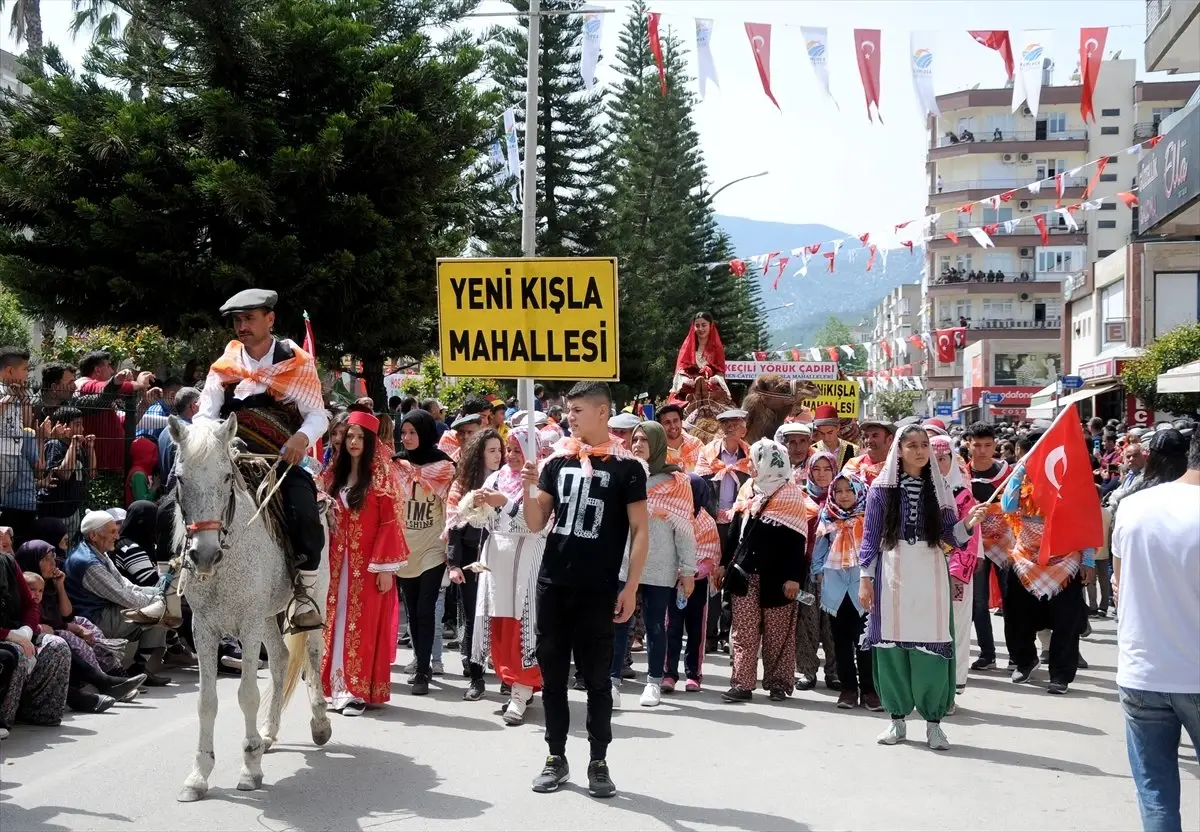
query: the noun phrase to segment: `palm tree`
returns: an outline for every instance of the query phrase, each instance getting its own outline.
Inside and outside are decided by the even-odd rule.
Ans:
[[[163,42],[162,31],[148,21],[141,0],[72,0],[74,16],[70,28],[72,35],[76,36],[85,29],[91,32],[93,41],[122,38],[131,46],[161,46]],[[141,83],[131,83],[130,98],[135,101],[141,101],[143,94]]]
[[[17,44],[23,41],[27,44],[26,56],[30,59],[31,69],[41,75],[44,43],[40,0],[14,0],[11,13],[10,32]],[[0,13],[2,13],[5,5],[5,0],[0,0]]]

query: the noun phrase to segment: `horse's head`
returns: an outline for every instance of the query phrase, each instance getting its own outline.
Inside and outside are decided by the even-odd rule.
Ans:
[[[224,421],[189,424],[172,415],[168,421],[168,429],[172,440],[177,447],[175,463],[177,513],[176,546],[185,541],[184,554],[199,577],[210,576],[223,556],[226,542],[231,532],[236,504],[236,477],[231,452],[231,443],[236,434],[237,422],[233,414]]]

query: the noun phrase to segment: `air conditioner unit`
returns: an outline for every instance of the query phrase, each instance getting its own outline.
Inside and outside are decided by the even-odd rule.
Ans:
[[[1032,300],[1032,295],[1027,292],[1021,292],[1018,297],[1019,301],[1023,302],[1027,302]]]
[[[1023,107],[1021,112],[1022,116],[1029,117],[1033,116],[1031,109],[1027,106]]]
[[[1020,153],[1019,156],[1019,161],[1025,163],[1032,161],[1032,156],[1028,153]]]
[[[1019,210],[1024,211],[1029,211],[1031,208],[1031,201],[1025,200],[1019,201]]]
[[[1024,247],[1019,249],[1019,256],[1023,258],[1029,258],[1033,257],[1033,248],[1028,247]]]
[[[1010,164],[1014,163],[1014,154],[1009,153],[1005,153],[1001,155],[1001,160],[1003,163]]]

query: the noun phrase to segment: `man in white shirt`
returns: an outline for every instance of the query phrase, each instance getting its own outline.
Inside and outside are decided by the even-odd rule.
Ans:
[[[289,536],[299,562],[293,605],[288,609],[291,631],[319,630],[323,625],[324,599],[314,598],[318,569],[326,540],[318,509],[316,487],[312,476],[301,465],[314,442],[326,433],[329,421],[314,360],[292,341],[273,337],[274,310],[279,295],[273,291],[249,289],[232,296],[221,308],[222,315],[232,316],[237,341],[229,343],[223,356],[212,365],[201,395],[196,421],[224,419],[235,413],[238,419],[238,435],[252,453],[279,454],[281,461],[293,465],[282,481],[280,492],[287,516]]]
[[[1180,479],[1129,494],[1121,501],[1112,536],[1112,554],[1118,567],[1113,577],[1113,597],[1119,602],[1117,683],[1126,721],[1127,748],[1144,830],[1181,830],[1178,753],[1182,727],[1188,732],[1194,747],[1200,747],[1200,512],[1200,432],[1191,436],[1186,473]]]

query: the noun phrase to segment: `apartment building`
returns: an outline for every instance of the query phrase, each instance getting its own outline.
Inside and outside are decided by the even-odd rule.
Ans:
[[[907,340],[911,335],[922,333],[922,306],[923,288],[921,283],[912,283],[894,287],[873,309],[869,320],[870,328],[864,339],[872,344],[868,354],[867,370],[870,378],[882,375],[922,377],[925,369],[925,351],[912,346]],[[869,386],[864,406],[868,415],[880,415],[873,404],[873,389]],[[929,412],[923,400],[916,409],[919,414]],[[891,352],[880,345],[885,340]]]
[[[1135,77],[1135,60],[1104,61],[1093,98],[1097,123],[1084,125],[1079,109],[1082,88],[1077,77],[1062,80],[1047,68],[1037,117],[1026,108],[1011,112],[1012,88],[966,90],[937,97],[941,116],[930,120],[927,165],[929,203],[926,212],[944,214],[930,232],[924,278],[923,325],[927,331],[961,325],[968,327],[968,349],[958,351],[954,363],[944,364],[932,357],[926,379],[930,407],[949,401],[957,412],[979,407],[980,415],[1015,415],[1040,389],[1045,369],[1061,367],[1064,280],[1127,244],[1135,230],[1131,212],[1120,203],[1106,204],[1098,211],[1075,214],[1076,228],[1057,215],[1049,225],[1046,246],[1031,217],[1055,209],[1057,196],[1049,184],[1034,195],[1025,189],[1029,183],[1066,174],[1064,204],[1079,202],[1096,168],[1085,168],[1072,177],[1069,172],[1104,155],[1109,159],[1093,194],[1107,197],[1136,183],[1138,157],[1121,152],[1128,146],[1154,136],[1165,119],[1185,105],[1197,82],[1138,82]],[[1000,223],[992,248],[983,249],[968,235],[966,228]],[[998,209],[976,205],[970,214],[956,211],[959,206],[1010,190],[1018,192]],[[1026,220],[1007,234],[1003,223],[1022,218]]]

